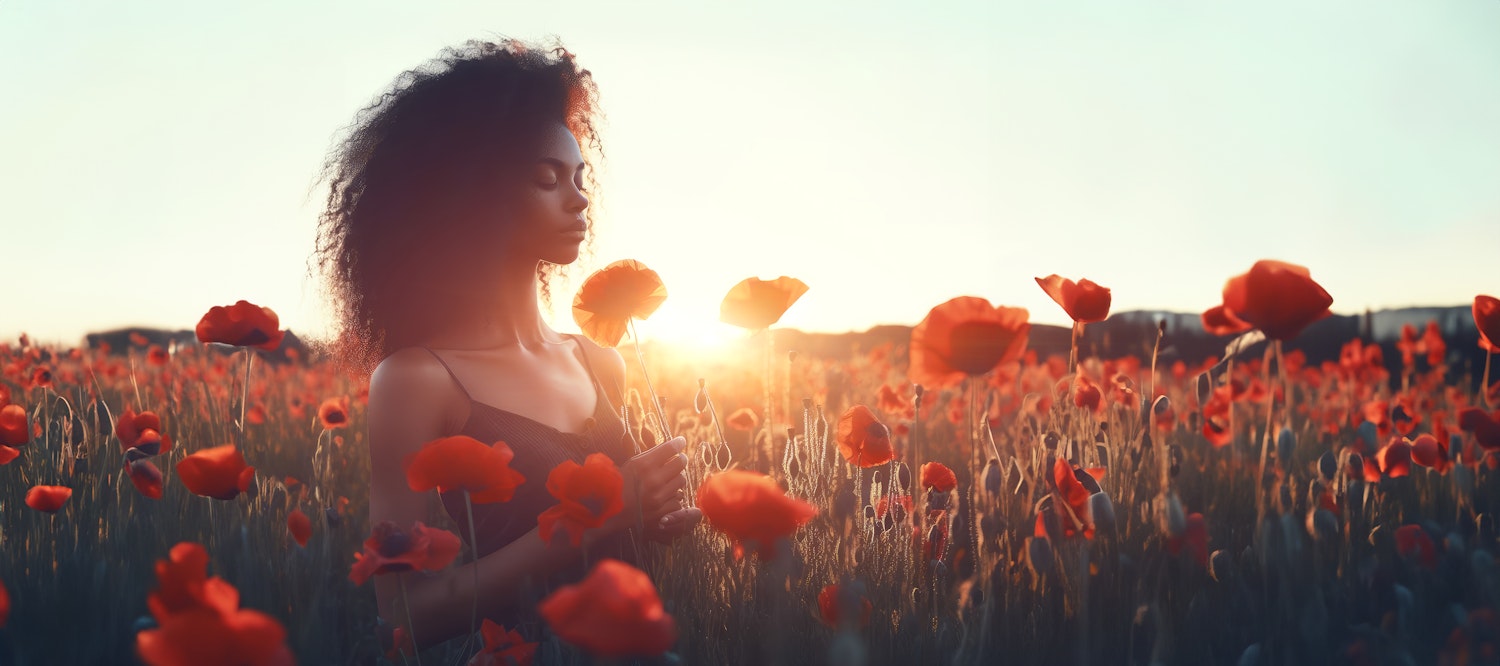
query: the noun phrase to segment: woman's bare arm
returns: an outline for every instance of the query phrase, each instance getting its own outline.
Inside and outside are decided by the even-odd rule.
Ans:
[[[410,490],[400,461],[427,442],[445,436],[447,415],[455,395],[449,376],[428,354],[420,350],[404,350],[392,355],[372,374],[369,397],[369,434],[371,462],[370,524],[390,520],[407,529],[413,521],[426,519],[427,496]],[[474,562],[432,574],[386,574],[373,577],[380,616],[394,626],[410,627],[417,646],[431,646],[469,631],[474,593]],[[522,609],[517,604],[530,603],[521,592],[527,578],[539,581],[581,561],[581,550],[568,545],[564,539],[546,545],[535,529],[479,560],[479,617],[505,617]],[[655,506],[664,500],[672,476],[680,474],[682,460],[671,446],[659,450],[626,471],[640,477],[644,497],[627,497],[627,505]],[[623,512],[604,527],[584,533],[584,548],[628,525]],[[400,603],[399,575],[405,575],[411,623]]]

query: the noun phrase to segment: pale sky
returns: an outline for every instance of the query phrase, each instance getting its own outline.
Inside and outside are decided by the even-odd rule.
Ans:
[[[322,192],[309,186],[338,132],[400,73],[469,38],[558,36],[594,74],[607,118],[595,257],[577,276],[619,258],[636,258],[661,273],[670,297],[641,333],[669,339],[716,338],[736,330],[717,322],[719,299],[743,277],[798,276],[811,288],[781,325],[831,333],[919,321],[932,306],[958,295],[1029,308],[1034,322],[1061,324],[1065,317],[1031,279],[1054,273],[1111,286],[1115,309],[1201,310],[1217,303],[1224,280],[1265,257],[1305,264],[1333,296],[1337,313],[1410,305],[1458,305],[1500,290],[1500,15],[1500,1],[1402,2],[1335,1],[823,2],[290,2],[0,0],[0,191],[0,264],[8,278],[0,304],[0,341],[21,333],[73,345],[85,332],[130,324],[190,329],[209,307],[245,299],[276,309],[287,329],[316,336],[326,329],[316,282],[305,277]],[[562,289],[553,326],[577,331],[568,308],[577,283]]]

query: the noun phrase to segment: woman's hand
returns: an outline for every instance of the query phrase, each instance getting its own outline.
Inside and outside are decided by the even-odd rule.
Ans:
[[[681,452],[686,445],[684,437],[675,437],[627,461],[620,469],[624,478],[623,496],[624,508],[601,527],[604,532],[611,534],[637,524],[637,518],[645,526],[648,534],[663,527],[661,521],[664,517],[681,511],[685,493],[686,479],[683,474],[688,460]],[[684,515],[677,515],[667,525],[682,523],[696,524],[696,520]]]
[[[696,507],[678,509],[665,515],[658,521],[646,525],[646,538],[662,544],[669,544],[674,540],[692,531],[701,521],[703,516],[701,510]]]

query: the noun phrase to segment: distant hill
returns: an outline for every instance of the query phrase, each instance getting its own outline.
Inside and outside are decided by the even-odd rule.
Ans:
[[[179,330],[173,331],[140,327],[125,327],[102,332],[88,333],[85,337],[85,344],[90,349],[96,349],[107,342],[112,354],[123,354],[134,345],[130,335],[135,334],[144,337],[147,345],[161,345],[164,349],[174,344],[180,347],[201,345],[193,330]],[[290,361],[288,350],[294,350],[303,358],[307,358],[309,348],[294,332],[287,330],[280,348],[274,352],[261,351],[260,358],[273,363],[284,363]],[[213,346],[226,353],[238,352],[238,349],[225,346]]]

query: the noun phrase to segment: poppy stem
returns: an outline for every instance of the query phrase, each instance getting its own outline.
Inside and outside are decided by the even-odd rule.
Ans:
[[[246,346],[245,351],[247,359],[246,364],[246,370],[244,384],[242,388],[241,415],[237,424],[242,436],[244,432],[246,423],[246,408],[248,400],[248,392],[254,355],[251,349]]]
[[[471,618],[470,631],[466,641],[466,645],[473,640],[477,627],[477,609],[480,591],[480,579],[478,570],[480,558],[477,547],[478,538],[473,517],[471,494],[469,490],[465,489],[464,494],[465,504],[469,530],[470,546],[474,559],[472,568],[474,581],[473,598],[471,609]]]
[[[406,572],[398,573],[398,578],[402,599],[403,606],[407,617],[408,629],[408,633],[412,643],[414,656],[418,666],[421,666],[420,651],[414,629],[414,625],[410,608],[406,582]],[[404,660],[404,649],[402,652]]]
[[[1489,399],[1489,380],[1491,365],[1491,360],[1494,354],[1493,352],[1486,350],[1486,361],[1481,383],[1480,390],[1481,400],[1492,410],[1495,406]]]
[[[672,437],[671,432],[663,411],[660,400],[653,388],[646,366],[641,346],[641,342],[634,325],[634,318],[630,317],[628,321],[631,336],[639,363],[642,369],[643,378],[654,406],[657,410],[664,441]]]

